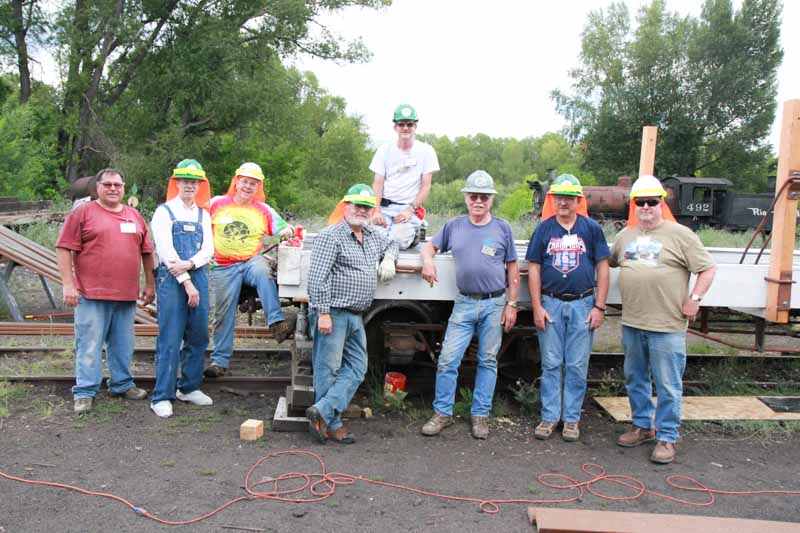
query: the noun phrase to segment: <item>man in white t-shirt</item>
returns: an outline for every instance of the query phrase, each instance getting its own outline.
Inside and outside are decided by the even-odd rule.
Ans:
[[[430,192],[432,180],[432,174],[440,169],[434,148],[425,142],[414,140],[418,120],[416,110],[408,104],[401,104],[395,109],[393,117],[394,128],[398,136],[397,142],[386,143],[377,150],[369,168],[375,173],[373,185],[373,189],[381,207],[373,213],[372,220],[373,225],[385,227],[391,238],[397,241],[402,249],[410,247],[414,242],[417,230],[423,223],[418,210],[422,207]]]

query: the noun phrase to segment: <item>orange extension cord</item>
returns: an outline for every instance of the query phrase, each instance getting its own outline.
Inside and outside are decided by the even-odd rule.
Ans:
[[[88,495],[112,499],[125,505],[138,514],[162,524],[176,526],[193,524],[208,519],[235,503],[262,499],[296,503],[305,503],[322,501],[334,495],[337,485],[349,485],[359,481],[379,486],[392,488],[434,498],[477,504],[482,511],[488,514],[499,513],[501,504],[555,504],[573,502],[583,498],[586,491],[604,500],[619,501],[635,500],[647,494],[675,502],[693,506],[712,506],[715,502],[715,495],[752,495],[765,494],[800,495],[800,490],[774,490],[736,491],[712,489],[691,477],[683,475],[672,475],[666,478],[667,485],[675,489],[706,494],[706,500],[697,502],[671,496],[647,489],[642,482],[630,476],[607,474],[601,465],[589,463],[582,465],[582,471],[591,478],[582,483],[564,474],[548,473],[538,475],[538,482],[548,488],[577,491],[575,495],[561,499],[488,499],[454,496],[420,489],[405,485],[380,481],[364,477],[335,472],[328,472],[320,456],[312,452],[299,450],[270,452],[252,465],[245,476],[244,487],[248,495],[232,499],[210,512],[189,520],[175,521],[162,519],[114,494],[95,492],[62,483],[30,480],[0,472],[0,477],[22,483],[60,488]],[[269,459],[289,455],[310,456],[318,462],[319,473],[290,472],[253,482],[251,478],[256,470]],[[602,482],[625,486],[635,492],[627,496],[611,496],[598,491],[594,486]],[[271,483],[273,489],[263,493],[256,488]],[[303,484],[295,483],[295,487],[282,488],[294,480],[301,480]],[[306,491],[311,494],[307,497],[292,497]]]

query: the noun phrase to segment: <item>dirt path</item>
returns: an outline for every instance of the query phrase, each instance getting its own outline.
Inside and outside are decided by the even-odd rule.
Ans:
[[[555,437],[546,443],[532,439],[533,421],[519,416],[493,422],[493,432],[485,443],[471,439],[464,421],[429,439],[418,434],[425,410],[414,410],[417,420],[398,414],[355,420],[350,424],[359,441],[354,446],[316,445],[303,433],[267,433],[264,439],[253,444],[239,441],[238,426],[245,418],[270,418],[276,398],[238,397],[217,393],[213,408],[176,405],[176,417],[161,421],[148,410],[147,402],[124,402],[101,397],[93,414],[81,419],[70,414],[71,402],[67,391],[31,394],[3,423],[0,433],[0,471],[35,480],[52,480],[119,495],[165,519],[183,519],[205,513],[231,498],[243,495],[243,478],[249,467],[262,456],[278,450],[307,450],[320,454],[329,470],[463,496],[483,498],[570,498],[574,493],[546,488],[535,481],[539,474],[556,471],[582,481],[590,477],[580,471],[582,463],[601,464],[608,473],[635,476],[651,489],[702,502],[702,495],[680,493],[665,486],[666,475],[689,474],[708,486],[725,489],[800,489],[800,444],[792,432],[764,439],[742,434],[728,437],[715,430],[688,433],[680,445],[677,463],[659,467],[648,462],[648,448],[622,449],[612,443],[621,430],[587,402],[581,441],[571,445]],[[193,531],[228,531],[223,524],[269,531],[363,531],[396,530],[448,532],[485,531],[534,531],[526,523],[526,504],[502,505],[499,515],[482,514],[476,504],[445,501],[357,482],[338,486],[335,495],[322,502],[298,504],[267,501],[243,502],[204,522],[182,529]],[[168,529],[139,516],[118,503],[50,488],[31,486],[0,479],[0,531],[160,531]],[[647,496],[633,502],[608,502],[588,493],[578,502],[564,505],[584,509],[693,514],[800,522],[800,496],[720,496],[713,507],[690,507]],[[258,472],[253,479],[290,471],[316,473],[318,468],[311,459],[282,457]],[[621,496],[618,487],[597,485],[595,489]],[[44,404],[51,406],[50,417],[41,418]]]

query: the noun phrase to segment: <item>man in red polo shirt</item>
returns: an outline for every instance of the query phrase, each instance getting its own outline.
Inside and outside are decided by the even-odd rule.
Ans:
[[[111,394],[133,400],[141,400],[147,396],[147,392],[136,387],[129,369],[134,347],[134,320],[137,298],[141,297],[145,304],[153,302],[155,296],[153,247],[145,221],[137,210],[122,203],[124,192],[124,178],[118,170],[104,169],[97,174],[97,200],[79,206],[67,216],[56,245],[56,250],[63,288],[63,301],[66,306],[75,308],[76,385],[73,389],[74,412],[79,414],[90,410],[102,381],[102,351],[105,346],[109,377],[108,384]],[[139,291],[140,267],[144,265],[145,287],[140,296]]]

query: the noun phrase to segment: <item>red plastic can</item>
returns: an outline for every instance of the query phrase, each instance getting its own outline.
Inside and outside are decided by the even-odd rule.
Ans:
[[[304,228],[300,225],[296,225],[298,226],[295,226],[294,236],[300,240],[302,241],[303,239]]]
[[[387,372],[385,376],[385,380],[384,391],[394,393],[398,391],[405,391],[406,380],[406,376],[404,374],[396,372]]]

